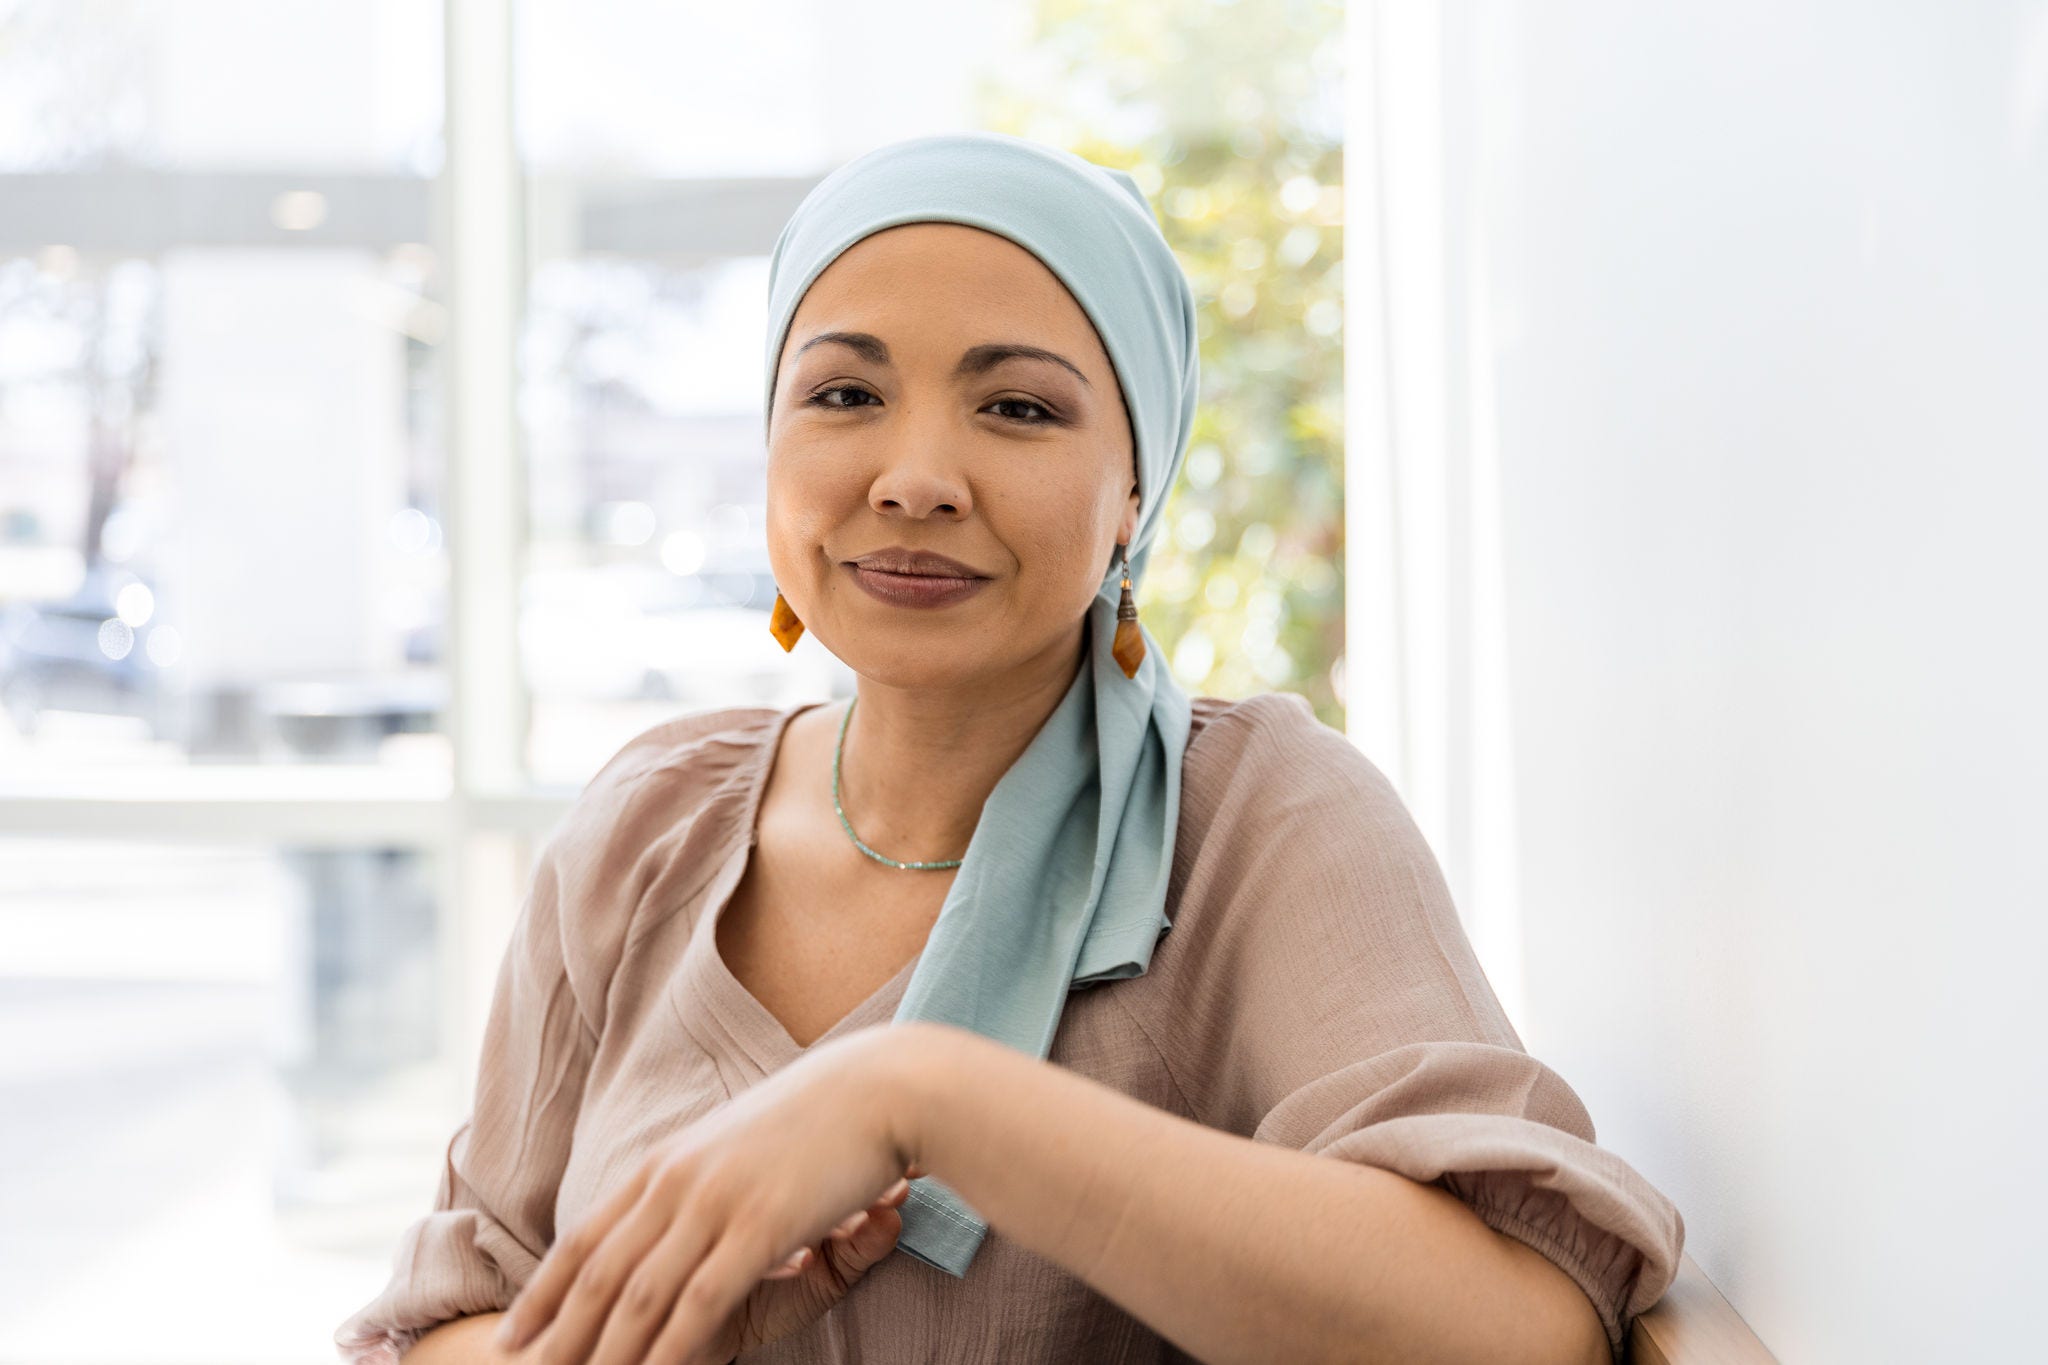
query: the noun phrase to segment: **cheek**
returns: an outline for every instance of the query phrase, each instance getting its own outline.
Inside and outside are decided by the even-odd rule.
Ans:
[[[982,505],[999,537],[1012,548],[1023,570],[1031,595],[1064,613],[1074,608],[1077,593],[1084,604],[1095,587],[1095,578],[1110,532],[1099,482],[1090,474],[1076,473],[1036,477],[989,493]]]
[[[855,462],[846,458],[843,450],[836,453],[823,444],[783,441],[771,450],[766,469],[766,529],[772,553],[796,557],[816,554],[832,529],[845,521],[848,507],[857,507],[865,496]]]

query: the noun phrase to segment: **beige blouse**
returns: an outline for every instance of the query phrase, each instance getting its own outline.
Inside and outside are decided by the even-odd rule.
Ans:
[[[1470,947],[1434,856],[1387,778],[1298,695],[1272,692],[1237,701],[1194,696],[1168,905],[1173,922],[1144,975],[1071,993],[1048,1060],[1202,1125],[1328,1157],[1378,1166],[1451,1191],[1486,1222],[1559,1264],[1595,1303],[1619,1362],[1628,1323],[1672,1283],[1683,1245],[1683,1220],[1671,1201],[1596,1140],[1586,1108],[1565,1080],[1524,1051]],[[722,962],[713,923],[739,881],[756,838],[755,819],[780,735],[809,702],[785,709],[743,706],[674,718],[632,739],[591,780],[545,846],[495,983],[472,1112],[450,1138],[433,1209],[402,1234],[388,1286],[335,1331],[347,1362],[390,1362],[438,1322],[506,1308],[552,1243],[630,1174],[650,1143],[695,1121],[803,1052]],[[1020,1249],[993,1226],[963,1279],[899,1253],[884,1257],[835,1308],[802,1331],[742,1358],[751,1365],[1170,1363],[1193,1359],[1061,1267]],[[913,961],[818,1040],[891,1021]]]

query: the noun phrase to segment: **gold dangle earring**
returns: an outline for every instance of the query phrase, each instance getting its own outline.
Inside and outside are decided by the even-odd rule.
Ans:
[[[771,615],[770,632],[786,652],[791,651],[806,629],[778,589]]]
[[[1114,636],[1112,654],[1128,679],[1133,679],[1147,652],[1138,623],[1129,574],[1128,549],[1126,544],[1123,548],[1123,571],[1120,602],[1117,611],[1118,624]]]

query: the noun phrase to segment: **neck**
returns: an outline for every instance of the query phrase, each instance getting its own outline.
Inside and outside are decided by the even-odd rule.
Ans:
[[[1030,743],[1069,690],[1085,655],[1075,647],[1076,636],[999,678],[944,688],[900,687],[861,678],[841,757],[841,802],[864,843],[898,861],[940,861],[963,858],[989,793]]]

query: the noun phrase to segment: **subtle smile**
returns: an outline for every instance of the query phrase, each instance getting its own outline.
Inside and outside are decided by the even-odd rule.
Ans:
[[[869,568],[858,563],[848,562],[843,565],[865,592],[877,599],[897,606],[918,607],[940,607],[960,602],[978,593],[990,580],[979,577],[942,576],[892,572]]]

